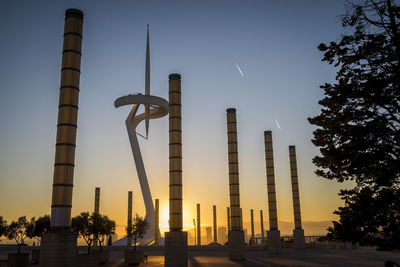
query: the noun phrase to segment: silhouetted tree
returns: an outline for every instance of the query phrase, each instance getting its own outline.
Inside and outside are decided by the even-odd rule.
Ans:
[[[345,241],[358,242],[362,244],[377,245],[379,249],[389,249],[400,248],[400,65],[400,8],[396,0],[364,0],[350,4],[348,11],[342,18],[342,24],[346,31],[339,42],[332,42],[328,45],[322,43],[318,47],[324,54],[323,60],[335,66],[338,70],[335,84],[326,83],[320,87],[324,90],[325,98],[319,101],[322,107],[320,115],[308,119],[310,123],[317,126],[312,142],[319,147],[321,155],[312,159],[317,168],[316,175],[341,182],[350,180],[355,182],[355,187],[350,190],[341,190],[339,194],[345,202],[345,206],[334,212],[341,217],[329,230],[329,237]]]
[[[133,238],[134,244],[134,250],[136,250],[136,245],[137,241],[143,238],[145,233],[146,233],[148,226],[148,222],[141,217],[137,214],[136,214],[134,219],[128,222],[128,224],[126,228],[127,237],[129,238]]]
[[[0,216],[0,238],[4,235],[5,235],[7,227],[7,221],[2,217],[4,216]],[[0,240],[1,242],[1,238]]]
[[[5,234],[9,240],[13,240],[17,243],[18,247],[18,253],[20,253],[21,246],[24,244],[24,240],[27,238],[27,234],[28,230],[32,227],[32,221],[27,221],[25,216],[22,216],[16,221],[11,222],[9,226],[6,228],[6,232]]]
[[[27,237],[30,239],[34,238],[34,234],[35,222],[36,221],[35,217],[32,217],[30,221],[27,226],[26,233]]]
[[[78,237],[82,237],[88,245],[88,254],[92,253],[91,252],[91,247],[94,241],[94,240],[98,240],[100,245],[100,250],[102,247],[102,245],[106,237],[114,233],[115,227],[115,222],[111,220],[106,216],[97,213],[93,213],[89,216],[89,212],[82,212],[77,217],[72,218],[71,225],[72,230]]]
[[[71,219],[71,226],[72,230],[78,237],[82,237],[84,239],[88,246],[88,253],[89,255],[91,251],[90,249],[94,239],[95,238],[94,233],[94,228],[92,219],[88,212],[83,212],[79,215]]]
[[[36,220],[34,216],[31,220],[30,228],[29,226],[28,231],[28,237],[32,239],[33,238],[34,238],[38,241],[38,245],[40,245],[41,237],[43,233],[50,229],[50,217],[49,215],[45,215],[42,217],[40,217]]]
[[[93,226],[94,232],[93,230],[94,238],[94,239],[99,241],[100,249],[101,250],[103,244],[107,237],[114,233],[115,229],[116,226],[115,221],[109,219],[107,216],[96,213],[93,213],[91,217],[92,217]]]

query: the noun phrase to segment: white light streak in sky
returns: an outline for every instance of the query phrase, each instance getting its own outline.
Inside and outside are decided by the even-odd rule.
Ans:
[[[276,117],[275,116],[275,120],[276,124],[280,130],[282,130],[280,125]]]
[[[244,77],[244,75],[242,71],[238,65],[237,63],[236,66],[242,77]]]

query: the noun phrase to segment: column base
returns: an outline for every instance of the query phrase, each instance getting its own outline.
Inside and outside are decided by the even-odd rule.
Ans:
[[[280,231],[278,230],[270,230],[268,231],[267,231],[268,249],[268,253],[271,254],[281,254],[281,248]]]
[[[305,247],[305,241],[304,230],[302,229],[295,229],[293,230],[294,242],[294,248],[297,249],[304,249]]]
[[[228,232],[228,249],[229,259],[233,261],[237,261],[244,260],[245,258],[244,243],[245,245],[244,236],[244,231],[240,230],[232,230]]]
[[[75,235],[68,229],[52,229],[42,235],[40,250],[39,263],[41,267],[76,267],[77,251],[77,239]]]
[[[187,232],[170,231],[165,233],[165,246],[164,263],[165,267],[188,267],[188,249],[187,236]]]

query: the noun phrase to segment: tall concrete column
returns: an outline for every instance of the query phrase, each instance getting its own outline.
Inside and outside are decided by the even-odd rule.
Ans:
[[[170,74],[169,77],[169,198],[170,230],[173,231],[181,231],[183,222],[182,213],[182,145],[181,98],[181,74]]]
[[[200,246],[201,246],[201,229],[200,212],[200,204],[197,204],[197,245]]]
[[[272,131],[265,131],[264,134],[265,151],[267,183],[268,195],[269,219],[270,225],[270,229],[267,233],[268,245],[268,252],[272,254],[277,254],[281,253],[280,231],[278,229],[277,211],[276,196],[275,184],[274,161],[273,154]]]
[[[240,229],[243,230],[243,214],[242,216],[243,212],[242,214],[242,208],[240,208]]]
[[[230,210],[228,206],[227,209],[227,224],[228,234],[231,229],[230,218]]]
[[[80,78],[81,56],[83,21],[83,12],[76,9],[67,9],[65,13],[64,36],[59,99],[57,133],[56,142],[52,197],[50,230],[43,238],[41,247],[40,262],[41,266],[75,266],[76,262],[76,237],[70,232],[73,185],[73,181],[75,160],[76,137]]]
[[[94,213],[99,214],[100,197],[100,189],[101,188],[97,187],[95,189],[95,196],[94,209]],[[95,239],[93,245],[95,248],[98,244],[98,243],[97,239]]]
[[[291,145],[289,148],[289,155],[290,163],[291,177],[292,189],[293,207],[294,215],[295,229],[293,230],[294,240],[294,247],[300,249],[305,247],[305,242],[304,231],[302,228],[301,216],[300,205],[300,199],[298,181],[297,165],[295,145]]]
[[[181,95],[181,75],[174,73],[169,75],[169,206],[170,232],[165,233],[165,266],[188,266],[187,239],[187,232],[182,231],[183,220],[182,213],[182,134]]]
[[[264,211],[260,210],[260,220],[261,232],[262,240],[264,240],[265,236],[264,231],[263,216],[263,212]]]
[[[131,225],[132,223],[132,201],[133,203],[132,198],[132,191],[128,191],[128,212],[127,221],[127,225]],[[127,246],[131,246],[132,242],[131,238],[129,237],[127,237]]]
[[[214,239],[214,243],[217,243],[217,222],[216,211],[216,207],[217,206],[213,205],[213,229]]]
[[[253,209],[249,210],[251,211],[251,239],[253,243],[254,241],[255,236],[254,231],[254,220],[253,213]]]
[[[97,187],[95,189],[95,197],[94,212],[95,213],[99,214],[100,197],[100,189],[101,188]]]
[[[155,199],[155,232],[154,230],[155,235],[154,238],[155,242],[155,246],[158,246],[159,244],[160,231],[159,228],[159,199]]]
[[[65,22],[62,64],[58,115],[57,134],[54,169],[53,184],[51,218],[51,227],[69,228],[71,224],[71,215],[74,171],[75,161],[76,135],[78,110],[79,92],[81,53],[82,39],[83,17],[83,13],[76,9],[67,9],[65,16]]]
[[[229,178],[229,184],[230,198],[231,228],[228,234],[228,244],[229,260],[241,260],[245,258],[244,245],[244,234],[242,227],[240,209],[239,180],[238,148],[237,147],[237,133],[236,110],[235,108],[227,108],[227,125],[228,147]]]

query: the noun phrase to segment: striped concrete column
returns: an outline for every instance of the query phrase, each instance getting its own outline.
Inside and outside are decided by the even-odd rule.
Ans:
[[[254,241],[255,234],[254,233],[254,220],[253,213],[253,209],[249,210],[251,211],[251,237]]]
[[[169,166],[169,197],[170,230],[173,231],[181,231],[183,222],[182,213],[182,149],[181,104],[181,74],[170,74],[169,77]]]
[[[155,199],[155,232],[154,230],[155,236],[154,238],[155,242],[155,246],[158,246],[159,244],[160,231],[159,228],[159,199]]]
[[[200,212],[200,204],[197,204],[197,245],[200,246],[201,244],[201,229]]]
[[[227,108],[227,123],[228,145],[228,150],[229,172],[229,178],[230,200],[231,222],[231,230],[241,230],[240,204],[239,189],[239,171],[238,160],[237,137],[236,112],[236,109],[232,108]]]
[[[182,125],[181,102],[181,74],[174,73],[169,75],[169,209],[170,231],[165,234],[164,266],[168,267],[183,266],[188,266],[187,233],[182,231],[183,222],[182,185]]]
[[[99,214],[100,195],[100,189],[101,188],[97,187],[95,189],[95,198],[94,209],[94,213]],[[97,247],[98,243],[98,241],[99,240],[95,239],[93,245],[95,247]]]
[[[278,254],[281,252],[280,233],[278,229],[277,210],[276,197],[275,184],[274,161],[273,154],[272,131],[265,131],[264,134],[265,152],[267,181],[268,199],[269,215],[270,229],[267,233],[268,245],[268,249],[269,253],[274,254]]]
[[[74,175],[77,122],[80,84],[81,54],[83,26],[83,12],[76,9],[66,9],[65,14],[64,33],[61,74],[56,141],[53,180],[51,211],[50,229],[45,233],[42,236],[39,260],[41,266],[46,267],[76,266],[76,250],[77,242],[76,237],[71,231],[71,215]],[[54,23],[49,20],[48,23]]]
[[[230,220],[228,218],[228,226],[230,221],[230,228],[228,231],[228,251],[229,259],[234,261],[241,260],[245,258],[244,246],[245,242],[244,233],[242,227],[239,187],[239,175],[238,152],[238,148],[236,110],[235,108],[229,108],[226,110],[227,114],[227,126],[228,148],[229,177],[230,208]]]
[[[293,201],[294,221],[295,225],[294,234],[294,248],[305,248],[305,242],[304,231],[302,228],[301,216],[300,205],[300,199],[298,181],[297,165],[295,145],[291,145],[289,148],[290,170],[291,172],[292,194]]]
[[[128,210],[127,225],[131,225],[132,223],[132,191],[128,191]],[[129,237],[127,237],[127,245],[130,246],[131,246],[132,242],[131,238]]]
[[[272,133],[271,131],[265,131],[264,134],[265,150],[266,166],[267,180],[268,200],[269,214],[270,230],[274,230],[278,229],[277,210],[275,184],[274,161],[273,156]]]
[[[76,137],[78,109],[80,78],[81,57],[83,18],[83,14],[80,10],[74,9],[67,9],[65,15],[64,39],[63,50],[61,74],[57,131],[54,169],[52,199],[51,214],[51,228],[69,228],[71,224],[71,215],[75,159]]]
[[[260,210],[260,220],[261,230],[262,240],[264,240],[265,236],[264,231],[263,216],[263,212],[264,211]]]
[[[294,219],[295,225],[295,229],[302,229],[301,215],[300,208],[300,200],[298,182],[297,166],[296,157],[296,153],[295,146],[289,146],[290,169],[291,173],[292,195],[293,201]]]
[[[227,225],[228,233],[231,229],[230,218],[230,210],[228,206],[227,209]]]
[[[95,197],[94,212],[95,213],[99,214],[100,197],[100,189],[101,188],[97,187],[95,189]]]
[[[240,229],[243,230],[243,214],[242,216],[243,212],[242,214],[242,208],[240,208]]]
[[[213,205],[213,229],[214,239],[214,243],[217,243],[217,222],[216,211],[216,207],[217,206]]]

